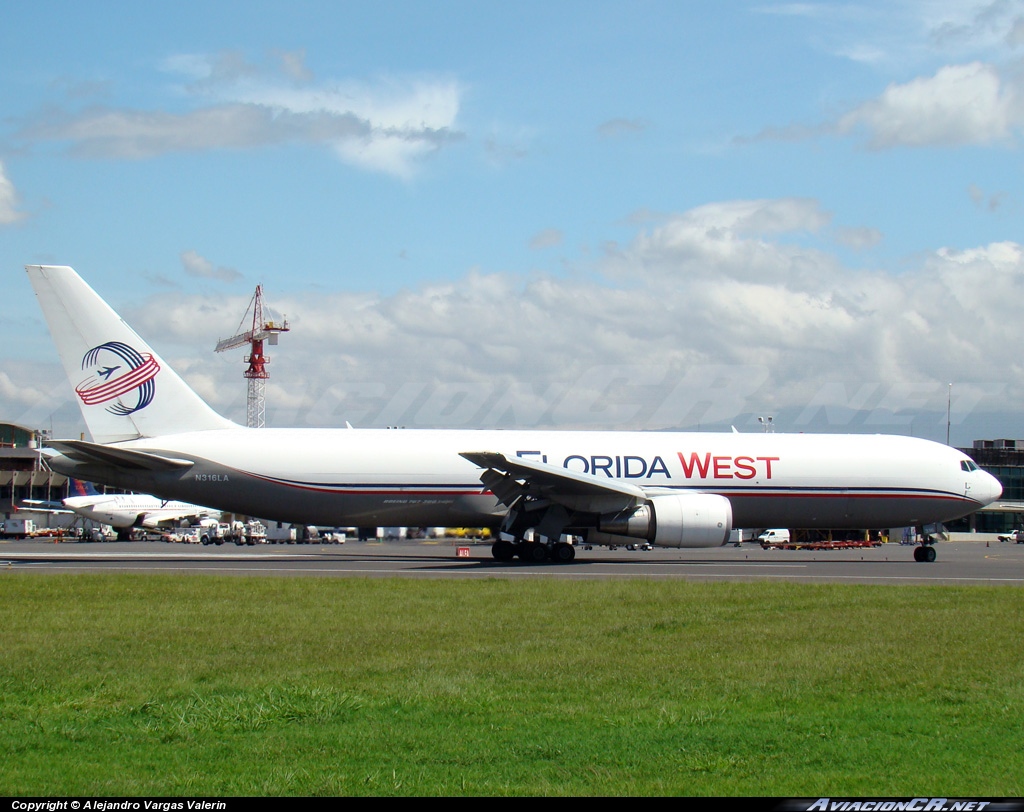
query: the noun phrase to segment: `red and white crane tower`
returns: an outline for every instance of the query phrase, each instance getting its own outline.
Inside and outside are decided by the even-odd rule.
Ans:
[[[287,320],[283,319],[280,323],[264,319],[262,285],[257,285],[253,298],[239,326],[239,331],[247,324],[249,313],[252,312],[251,329],[238,333],[232,337],[218,341],[214,352],[221,352],[247,345],[250,347],[250,354],[244,358],[248,366],[243,375],[248,381],[247,414],[247,426],[251,428],[262,428],[265,424],[265,389],[269,373],[266,368],[269,359],[265,356],[263,348],[266,340],[270,345],[277,346],[279,333],[290,331]]]

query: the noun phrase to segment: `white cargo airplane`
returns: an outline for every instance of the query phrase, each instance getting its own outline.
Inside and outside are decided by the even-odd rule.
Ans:
[[[588,542],[621,544],[638,539],[669,547],[723,546],[732,527],[864,528],[917,527],[962,517],[999,498],[1002,486],[960,451],[934,442],[902,436],[714,433],[243,428],[215,413],[69,266],[26,266],[93,440],[51,441],[50,467],[70,476],[284,522],[332,526],[487,526],[503,534],[491,549],[495,560],[572,561],[575,551],[562,535],[584,536]],[[914,552],[917,561],[934,560],[934,547],[923,545]]]

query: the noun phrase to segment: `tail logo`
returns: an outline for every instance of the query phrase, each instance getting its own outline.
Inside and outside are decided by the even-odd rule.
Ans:
[[[75,391],[85,406],[114,402],[105,410],[116,415],[125,416],[144,408],[152,402],[155,388],[154,379],[160,369],[158,362],[149,353],[141,353],[123,342],[112,341],[94,347],[85,354],[82,361],[82,369],[91,371],[91,375],[76,386]]]

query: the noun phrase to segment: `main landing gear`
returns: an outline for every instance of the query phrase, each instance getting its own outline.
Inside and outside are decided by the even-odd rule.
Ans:
[[[516,558],[525,563],[571,563],[575,557],[575,549],[573,545],[560,541],[552,543],[539,541],[529,542],[522,540],[514,541],[499,539],[492,544],[492,556],[496,561],[507,562]]]

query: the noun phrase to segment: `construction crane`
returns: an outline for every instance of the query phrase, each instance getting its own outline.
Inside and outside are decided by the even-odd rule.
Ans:
[[[250,354],[244,358],[248,366],[243,375],[248,381],[247,410],[247,426],[251,428],[262,428],[265,424],[265,389],[269,373],[266,368],[268,362],[263,349],[265,340],[276,347],[280,333],[289,331],[288,321],[284,319],[280,323],[264,319],[262,285],[257,285],[254,295],[239,325],[239,331],[247,324],[250,311],[252,312],[251,329],[238,333],[232,337],[218,341],[214,352],[221,352],[247,345],[250,347]]]

